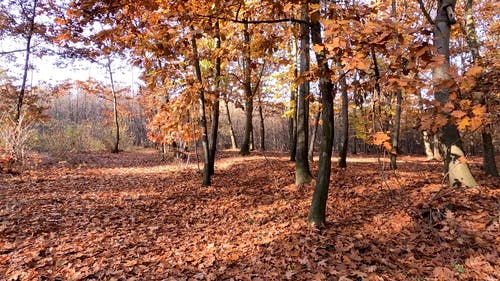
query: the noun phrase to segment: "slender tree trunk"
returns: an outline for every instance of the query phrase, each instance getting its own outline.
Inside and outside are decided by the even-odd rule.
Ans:
[[[380,85],[380,73],[377,59],[374,47],[372,45],[371,48],[371,55],[374,67],[375,85],[375,93],[376,93],[375,97],[373,101],[373,110],[372,114],[373,118],[373,132],[379,131],[378,130],[385,131],[385,128],[383,128],[382,123],[385,119],[383,115],[382,117],[382,112],[381,105],[382,95]],[[380,124],[381,124],[377,130],[376,122],[376,117],[380,118]],[[379,100],[376,103],[375,100]]]
[[[250,137],[250,151],[256,150],[255,149],[255,143],[254,134],[254,130],[252,129]]]
[[[261,98],[260,94],[258,97],[259,107],[260,126],[260,135],[261,133],[260,146],[261,150],[265,151],[266,150],[265,143],[265,126],[262,101]]]
[[[315,115],[314,120],[314,124],[312,133],[311,138],[309,144],[308,157],[309,161],[313,162],[314,150],[314,145],[316,140],[317,130],[319,125],[319,121],[321,117],[321,111],[318,111]]]
[[[397,168],[397,155],[399,152],[399,142],[400,132],[402,101],[402,89],[397,89],[395,95],[396,93],[396,109],[394,119],[393,134],[391,140],[392,150],[390,154],[390,165],[391,169],[396,170]],[[397,4],[396,0],[392,0],[392,9],[391,13],[394,21],[397,21]],[[395,49],[398,49],[400,44],[399,39],[396,39],[395,45]],[[397,31],[394,38],[399,38]],[[397,75],[401,75],[401,71],[397,71]]]
[[[434,155],[431,144],[429,135],[427,131],[423,131],[422,133],[423,137],[424,147],[427,160],[428,161],[430,161],[434,159]]]
[[[334,132],[333,113],[333,102],[334,98],[333,85],[330,79],[330,71],[324,50],[315,53],[320,71],[319,86],[322,102],[322,114],[323,128],[322,139],[320,149],[320,157],[319,162],[318,175],[313,195],[308,217],[308,223],[317,227],[324,227],[326,220],[326,205],[327,201],[331,170],[331,161]],[[322,45],[321,28],[319,21],[319,11],[315,11],[311,17],[311,35],[313,44]],[[315,4],[319,4],[319,0],[313,0],[309,2]]]
[[[226,112],[226,116],[228,121],[230,132],[231,147],[232,149],[236,149],[238,148],[237,144],[234,130],[230,115],[228,103],[229,103],[227,98],[225,102],[224,101]]]
[[[397,153],[399,153],[399,141],[401,118],[402,96],[402,91],[397,89],[396,94],[396,109],[395,116],[392,139],[391,141],[392,143],[392,147],[390,165],[391,169],[395,170],[397,167],[396,161],[397,159]]]
[[[197,79],[200,84],[200,88],[198,93],[199,107],[200,120],[200,124],[202,128],[202,135],[201,142],[202,140],[203,162],[204,160],[203,175],[202,186],[206,187],[211,185],[211,176],[209,170],[210,163],[209,162],[209,154],[208,133],[206,116],[205,103],[204,91],[202,86],[203,80],[202,78],[200,64],[196,40],[194,33],[191,38],[191,42],[193,50],[194,63],[196,74]]]
[[[24,64],[23,74],[20,92],[19,93],[16,108],[16,112],[14,122],[18,124],[21,116],[23,101],[24,103],[24,97],[26,90],[26,86],[28,73],[29,69],[29,65],[31,50],[31,43],[34,32],[35,25],[36,11],[38,0],[34,0],[31,12],[29,27],[29,31],[26,38],[26,52]]]
[[[118,114],[117,94],[116,93],[114,84],[113,73],[111,67],[111,60],[108,56],[108,60],[107,67],[110,77],[111,88],[113,107],[113,116],[115,128],[115,139],[114,146],[111,152],[113,153],[117,153],[119,152],[120,130]]]
[[[340,136],[341,138],[340,143],[339,156],[338,167],[347,167],[346,156],[347,158],[348,141],[349,137],[348,112],[348,92],[346,80],[344,71],[340,69],[339,73],[340,77],[341,93],[342,104],[341,111],[342,118],[341,125],[341,132]],[[339,61],[337,65],[341,66]]]
[[[353,109],[353,115],[354,119],[355,119],[353,123],[354,124],[353,128],[354,127],[352,131],[353,131],[353,147],[352,154],[356,155],[357,153],[357,135],[355,125],[357,123],[355,123],[358,117],[357,116],[357,105],[356,103]]]
[[[290,155],[290,161],[295,161],[296,159],[297,137],[297,106],[296,108],[297,102],[297,89],[295,85],[291,85],[290,100],[290,107],[291,115],[289,118],[289,133]],[[297,70],[295,67],[294,75],[295,73],[295,78],[297,78]]]
[[[308,139],[308,116],[309,114],[307,97],[310,92],[309,87],[311,83],[307,80],[300,84],[299,88],[297,110],[298,110],[297,129],[297,137],[296,160],[295,164],[296,172],[296,184],[301,185],[310,182],[312,179],[312,175],[309,167],[307,151]],[[309,71],[310,65],[310,42],[309,25],[302,23],[300,26],[300,48],[299,62],[300,60],[299,76],[302,76]],[[308,19],[308,6],[307,2],[302,4],[302,20],[307,21]]]
[[[250,41],[249,26],[248,22],[244,22],[244,41],[245,45],[244,50],[244,79],[245,101],[245,113],[246,113],[244,137],[242,145],[240,149],[240,155],[250,155],[251,136],[253,129],[252,119],[253,111],[253,96],[251,82],[251,56]]]
[[[438,5],[437,16],[435,21],[434,34],[434,44],[437,49],[438,54],[443,55],[447,61],[433,69],[433,79],[442,83],[436,85],[435,95],[435,99],[443,105],[449,101],[449,97],[452,90],[447,86],[443,86],[444,82],[451,79],[448,73],[449,63],[449,52],[450,30],[451,24],[456,22],[453,14],[453,10],[457,0],[439,0]],[[440,130],[440,140],[444,148],[445,171],[447,172],[449,184],[453,186],[464,186],[468,187],[478,185],[473,177],[467,164],[463,160],[464,154],[461,147],[461,139],[457,128],[447,115],[448,121]]]
[[[217,147],[217,142],[219,122],[220,108],[220,100],[219,102],[220,94],[220,89],[221,67],[221,56],[217,56],[215,63],[215,73],[216,93],[215,100],[213,105],[212,118],[212,124],[210,137],[209,148],[209,174],[212,175],[215,173],[215,162]],[[217,21],[215,26],[216,30],[216,46],[217,52],[221,47],[221,39],[219,25],[219,21]]]

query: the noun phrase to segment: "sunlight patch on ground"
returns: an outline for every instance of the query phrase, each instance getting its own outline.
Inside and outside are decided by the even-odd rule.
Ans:
[[[158,174],[170,172],[175,172],[179,171],[179,165],[173,164],[169,164],[167,165],[162,165],[147,167],[122,168],[100,168],[99,171],[100,174],[111,175],[137,175]],[[187,166],[182,166],[183,169],[188,170],[196,169],[196,165],[191,164]]]

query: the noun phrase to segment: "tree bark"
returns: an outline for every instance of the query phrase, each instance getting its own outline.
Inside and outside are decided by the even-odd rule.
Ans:
[[[340,143],[339,156],[338,167],[347,167],[346,156],[347,158],[348,142],[349,137],[348,112],[348,93],[346,80],[345,76],[345,72],[341,69],[339,72],[340,77],[341,93],[342,104],[341,111],[342,118],[341,125],[341,132],[340,136],[341,138]],[[339,66],[341,66],[339,62]]]
[[[114,83],[113,74],[111,67],[111,60],[108,56],[108,60],[107,67],[110,77],[111,88],[113,107],[113,114],[115,129],[115,139],[114,146],[111,152],[113,153],[117,153],[119,152],[120,130],[118,115],[117,95],[115,89]]]
[[[26,87],[27,79],[29,68],[29,63],[31,51],[31,43],[34,32],[35,25],[36,11],[38,0],[34,0],[31,12],[30,24],[29,31],[26,38],[26,52],[24,64],[23,74],[20,92],[19,93],[16,108],[16,112],[14,122],[18,124],[21,116],[23,101],[24,103],[24,96],[26,91]]]
[[[313,162],[314,150],[314,146],[316,139],[317,131],[319,123],[319,121],[321,117],[321,111],[318,111],[315,115],[314,120],[314,124],[310,142],[309,144],[308,157],[309,161]]]
[[[228,121],[230,132],[231,148],[233,149],[237,149],[238,147],[237,143],[233,126],[231,119],[230,112],[229,113],[228,99],[226,99],[224,103],[225,105],[226,112],[226,116]]]
[[[215,85],[216,83],[215,100],[213,105],[212,118],[212,124],[209,145],[209,174],[212,175],[215,173],[215,162],[217,147],[217,142],[219,122],[220,108],[220,100],[219,102],[220,94],[220,89],[221,67],[221,57],[217,56],[215,63]],[[216,30],[216,36],[216,51],[220,50],[221,46],[221,38],[220,33],[219,22],[217,21],[215,26]]]
[[[318,175],[313,195],[308,217],[308,223],[319,228],[324,226],[326,221],[326,205],[328,194],[331,170],[331,161],[334,132],[333,121],[333,102],[334,98],[333,85],[330,79],[330,71],[324,50],[315,53],[317,62],[320,69],[319,87],[322,101],[322,114],[323,128],[322,139],[320,149],[320,153]],[[315,11],[311,16],[311,35],[313,44],[322,45],[321,28],[319,21],[319,11]],[[320,0],[312,0],[311,3],[318,4]]]
[[[203,174],[202,186],[206,187],[211,185],[211,176],[209,170],[209,154],[208,133],[206,115],[204,91],[202,86],[203,80],[202,78],[200,64],[195,35],[193,34],[191,38],[191,42],[193,50],[194,64],[197,79],[200,84],[200,88],[198,94],[199,107],[200,121],[200,125],[202,128],[202,135],[201,139],[202,143],[203,161],[204,161]]]
[[[291,115],[289,118],[289,133],[290,155],[290,161],[296,161],[297,136],[297,106],[296,108],[297,102],[297,89],[295,85],[291,85],[290,100],[290,107]],[[297,77],[297,70],[295,67],[294,74],[296,80]]]
[[[251,135],[253,131],[252,117],[253,113],[253,96],[251,82],[251,52],[250,41],[249,26],[248,22],[244,22],[244,41],[245,45],[244,50],[244,79],[245,101],[245,113],[246,113],[244,137],[242,145],[240,149],[240,155],[250,155],[250,147]]]
[[[423,131],[422,133],[425,152],[427,161],[430,161],[434,159],[434,155],[431,144],[429,135],[427,131]]]
[[[491,133],[485,130],[484,129],[482,133],[483,147],[483,162],[484,172],[489,175],[496,177],[498,177],[499,176],[497,168],[495,161],[495,153]]]
[[[434,30],[434,44],[437,49],[438,54],[444,56],[446,61],[433,69],[433,79],[438,81],[435,92],[435,99],[440,102],[443,106],[448,102],[451,90],[448,86],[443,86],[443,82],[448,81],[451,79],[448,73],[449,63],[449,52],[450,28],[456,21],[453,14],[453,10],[457,0],[439,0],[438,4]],[[467,187],[476,186],[477,184],[472,175],[468,166],[463,160],[464,154],[461,148],[461,139],[456,125],[451,122],[450,117],[447,115],[448,122],[440,129],[440,141],[444,148],[444,158],[445,170],[448,176],[449,184],[453,186],[463,186]]]
[[[390,166],[392,170],[397,170],[397,155],[399,152],[399,140],[400,132],[402,101],[402,90],[397,88],[396,93],[396,109],[394,118],[393,133],[391,141],[392,149],[390,156]],[[394,21],[397,21],[397,4],[396,0],[392,0],[392,8],[391,12]],[[400,44],[399,39],[396,39],[395,45],[395,49],[398,49]],[[399,38],[397,31],[395,34],[395,38]],[[397,75],[401,75],[401,71],[397,71]]]
[[[312,179],[312,175],[309,167],[307,151],[308,139],[308,119],[309,111],[307,97],[310,92],[310,83],[307,79],[300,84],[299,88],[297,109],[298,113],[297,124],[297,141],[295,169],[296,171],[296,184],[301,185],[310,182]],[[309,71],[310,65],[310,44],[309,25],[302,23],[304,24],[300,24],[300,52],[299,59],[300,63],[299,72],[299,76],[302,77]],[[309,11],[307,2],[302,4],[301,11],[302,15],[301,16],[302,20],[307,21]]]
[[[397,165],[396,161],[397,159],[397,155],[399,152],[399,140],[400,130],[401,118],[402,96],[402,91],[397,89],[396,94],[396,110],[395,114],[394,121],[393,133],[391,143],[392,141],[392,149],[391,154],[390,165],[391,169],[395,170],[397,169]]]
[[[258,97],[259,107],[260,126],[260,132],[261,136],[260,141],[260,146],[261,150],[265,151],[266,150],[265,143],[265,126],[262,101],[261,98],[260,94]]]

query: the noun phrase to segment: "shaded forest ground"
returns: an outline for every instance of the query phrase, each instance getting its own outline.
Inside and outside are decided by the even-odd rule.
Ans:
[[[0,175],[0,279],[9,280],[500,280],[500,274],[500,184],[498,179],[488,178],[480,170],[478,158],[471,165],[481,187],[464,189],[442,186],[441,163],[425,161],[423,157],[401,157],[398,172],[383,171],[384,164],[371,156],[349,158],[347,169],[333,168],[328,206],[328,229],[317,231],[306,226],[305,222],[314,184],[298,187],[294,185],[294,164],[288,161],[285,154],[256,152],[250,157],[238,157],[236,152],[226,151],[220,154],[212,187],[201,189],[199,176],[194,165],[187,167],[177,161],[165,163],[151,149],[117,154],[95,153],[78,155],[71,161],[42,164],[36,169],[16,175]]]

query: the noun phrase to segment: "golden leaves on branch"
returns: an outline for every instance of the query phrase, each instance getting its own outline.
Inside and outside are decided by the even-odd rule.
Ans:
[[[372,143],[383,148],[392,154],[396,154],[397,153],[393,148],[390,142],[391,140],[391,138],[388,132],[385,132],[379,131],[374,133],[372,137]]]

